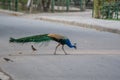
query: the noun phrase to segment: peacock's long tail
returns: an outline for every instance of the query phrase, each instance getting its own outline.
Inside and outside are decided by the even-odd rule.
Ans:
[[[42,35],[38,35],[26,37],[16,39],[12,38],[10,38],[9,42],[24,43],[31,42],[39,42],[37,43],[47,41],[53,40],[47,35],[49,34],[44,34]]]

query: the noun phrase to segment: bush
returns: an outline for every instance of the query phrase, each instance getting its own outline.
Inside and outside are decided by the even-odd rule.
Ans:
[[[102,5],[104,6],[101,6],[100,10],[101,8],[101,12],[102,18],[114,18],[114,15],[112,14],[115,14],[115,18],[118,14],[119,4],[116,2],[114,2],[110,3],[106,2]]]

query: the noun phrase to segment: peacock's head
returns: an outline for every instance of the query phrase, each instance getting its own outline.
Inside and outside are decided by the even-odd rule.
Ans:
[[[74,43],[74,48],[77,49],[76,43]]]

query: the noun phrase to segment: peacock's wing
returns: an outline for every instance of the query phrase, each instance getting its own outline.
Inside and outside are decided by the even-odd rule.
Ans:
[[[37,43],[42,42],[53,40],[47,35],[49,34],[44,34],[42,35],[38,35],[26,37],[20,38],[18,39],[10,38],[10,42],[25,43],[28,42],[39,42]]]

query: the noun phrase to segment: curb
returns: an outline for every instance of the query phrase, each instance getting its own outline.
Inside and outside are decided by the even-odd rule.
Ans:
[[[99,25],[95,25],[83,23],[76,22],[72,21],[68,21],[55,19],[45,18],[41,17],[39,18],[34,18],[37,20],[42,20],[46,21],[55,22],[67,24],[77,26],[91,29],[95,29],[99,31],[101,31],[113,33],[120,34],[120,30],[111,28],[104,27]]]
[[[20,16],[24,15],[24,13],[12,11],[0,9],[0,13],[4,13],[15,16]]]
[[[9,75],[0,68],[0,80],[13,80],[11,76]]]

